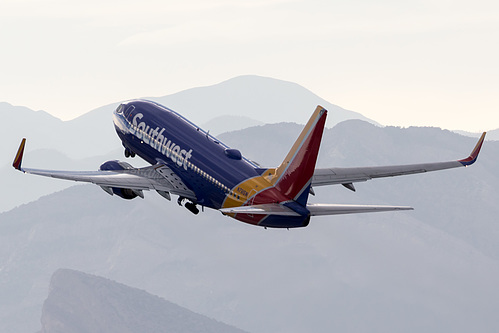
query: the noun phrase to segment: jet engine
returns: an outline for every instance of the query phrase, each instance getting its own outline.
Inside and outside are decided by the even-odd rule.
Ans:
[[[101,186],[102,189],[107,193],[111,195],[116,195],[124,199],[130,200],[135,198],[138,196],[144,198],[143,192],[140,190],[124,188]],[[133,167],[128,163],[116,160],[112,160],[106,162],[101,165],[99,169],[100,171],[113,170],[122,170],[133,169]]]

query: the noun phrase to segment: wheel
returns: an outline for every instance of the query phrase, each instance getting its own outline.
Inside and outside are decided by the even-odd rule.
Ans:
[[[199,210],[196,206],[196,204],[189,202],[184,205],[185,207],[186,208],[194,214],[197,215],[199,212]]]

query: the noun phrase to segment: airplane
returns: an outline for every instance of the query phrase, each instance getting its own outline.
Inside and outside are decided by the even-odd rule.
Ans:
[[[485,131],[468,158],[453,161],[404,165],[342,168],[315,168],[326,120],[327,110],[318,106],[281,164],[274,168],[265,168],[244,157],[239,150],[229,147],[173,110],[152,101],[138,99],[122,102],[113,113],[114,127],[123,144],[125,157],[139,156],[151,165],[136,169],[126,162],[115,160],[104,162],[97,171],[64,171],[35,169],[21,167],[26,139],[22,140],[13,163],[14,168],[25,173],[96,184],[109,194],[118,196],[124,199],[144,198],[143,190],[153,190],[171,202],[171,194],[179,196],[177,202],[196,215],[200,212],[198,206],[219,210],[222,214],[252,225],[276,228],[292,228],[308,226],[312,216],[391,211],[413,210],[413,207],[399,206],[329,204],[308,204],[309,195],[314,194],[313,187],[340,184],[355,192],[354,183],[379,178],[421,173],[472,165],[476,161],[485,138]]]

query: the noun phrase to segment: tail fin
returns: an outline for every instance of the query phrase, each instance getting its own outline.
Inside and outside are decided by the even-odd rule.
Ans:
[[[276,170],[272,182],[280,192],[302,205],[305,206],[307,202],[312,177],[314,172],[327,114],[327,110],[318,105],[315,111],[291,149],[282,163]]]

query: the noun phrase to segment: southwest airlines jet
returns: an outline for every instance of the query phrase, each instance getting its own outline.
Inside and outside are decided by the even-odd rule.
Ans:
[[[176,112],[154,102],[143,100],[133,100],[121,104],[113,113],[114,125],[125,149],[125,157],[139,156],[151,165],[138,169],[123,161],[107,161],[100,166],[99,171],[84,172],[43,170],[21,167],[26,139],[22,140],[13,164],[14,168],[25,173],[96,184],[108,193],[126,199],[132,199],[138,196],[144,198],[143,190],[154,190],[166,199],[171,200],[171,194],[178,196],[178,203],[197,215],[199,206],[218,210],[223,214],[244,222],[265,227],[290,228],[308,226],[311,216],[403,210],[411,210],[411,207],[397,206],[322,204],[308,204],[309,194],[313,194],[313,187],[336,184],[340,184],[355,192],[354,183],[377,178],[412,174],[472,165],[476,160],[485,137],[484,132],[471,154],[467,159],[445,162],[392,166],[315,169],[327,114],[324,108],[318,106],[282,163],[277,168],[264,168],[242,156],[240,151],[230,148]]]

